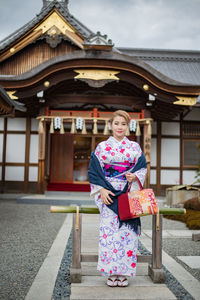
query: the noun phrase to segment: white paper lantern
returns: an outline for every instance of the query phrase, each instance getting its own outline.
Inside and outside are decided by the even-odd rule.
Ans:
[[[55,117],[54,120],[54,129],[60,129],[61,127],[61,118],[57,117]]]

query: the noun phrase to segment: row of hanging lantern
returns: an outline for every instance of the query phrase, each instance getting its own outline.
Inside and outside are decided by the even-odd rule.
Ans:
[[[77,133],[78,130],[80,130],[82,134],[87,134],[86,124],[86,119],[84,118],[79,117],[77,118],[72,118],[71,121],[71,128],[70,133],[73,134]],[[59,130],[61,135],[65,133],[64,126],[64,119],[66,119],[67,118],[59,117],[51,117],[50,129],[50,133],[54,133],[54,130]],[[130,122],[129,126],[127,129],[126,135],[129,136],[131,132],[135,132],[136,137],[141,135],[139,120],[137,120],[131,119]],[[111,131],[111,128],[110,123],[108,119],[100,119],[100,121],[104,121],[105,123],[103,133],[105,135],[109,135]],[[93,121],[93,131],[92,129],[93,134],[98,134],[98,122],[97,118],[94,118]],[[43,131],[43,124],[44,118],[40,118],[39,123],[39,132],[42,133]],[[151,124],[150,120],[145,120],[148,125],[148,133],[151,134]],[[91,120],[92,119],[87,119],[87,120]]]

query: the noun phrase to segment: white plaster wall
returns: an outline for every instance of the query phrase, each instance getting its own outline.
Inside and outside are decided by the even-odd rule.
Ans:
[[[180,140],[178,139],[162,139],[161,142],[161,165],[162,167],[166,166],[173,167],[179,167],[180,165]]]
[[[150,170],[150,184],[156,184],[156,172],[158,171],[154,170]]]
[[[157,143],[156,145],[157,140],[156,138],[152,138],[151,143],[151,166],[156,166],[157,164],[157,155],[156,157],[157,151]]]
[[[36,135],[32,134],[30,138],[30,156],[29,161],[32,163],[38,163],[38,135],[34,134]]]
[[[38,167],[29,167],[29,181],[33,182],[37,182],[38,180]]]
[[[3,148],[3,134],[0,134],[0,162],[2,162]]]
[[[18,131],[26,131],[26,119],[24,118],[8,118],[7,130]]]
[[[39,121],[36,119],[32,118],[31,121],[31,131],[38,131],[38,125]]]
[[[17,163],[21,162],[24,163],[25,161],[25,134],[15,134],[17,135],[12,134],[8,134],[7,137],[6,156],[6,162],[10,162]]]
[[[5,168],[5,180],[8,181],[24,181],[24,167],[20,167],[10,166]]]
[[[153,122],[152,125],[152,134],[155,134],[156,136],[157,132],[157,122]]]
[[[180,183],[180,174],[178,170],[161,170],[161,184],[167,185],[169,184],[176,185]]]
[[[183,173],[183,184],[191,184],[195,182],[196,181],[195,176],[196,176],[196,172],[191,170],[184,170]]]
[[[192,111],[183,119],[185,120],[200,121],[200,108],[193,108]]]
[[[161,129],[162,136],[163,135],[178,135],[179,137],[180,133],[180,124],[177,122],[162,122]]]
[[[0,165],[0,182],[2,179],[2,167]]]
[[[0,130],[4,130],[4,118],[0,117]]]

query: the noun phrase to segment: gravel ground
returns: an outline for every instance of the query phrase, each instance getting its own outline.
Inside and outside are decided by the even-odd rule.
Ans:
[[[186,264],[177,258],[177,256],[199,256],[200,254],[200,241],[196,242],[186,238],[178,239],[172,238],[174,239],[163,239],[163,250],[167,253],[172,257],[180,264],[197,279],[200,281],[200,269],[193,269],[191,268]]]
[[[165,266],[162,266],[166,273],[166,282],[165,282],[168,287],[174,294],[178,300],[195,300],[184,288],[176,279],[167,269]],[[151,253],[144,247],[140,241],[139,242],[139,246],[138,248],[141,254],[146,255],[150,255]]]
[[[66,216],[59,214],[50,214],[48,205],[35,205],[17,204],[15,200],[1,200],[0,201],[0,279],[0,300],[23,300],[25,297],[33,281],[51,246]]]
[[[0,300],[23,300],[25,297],[35,277],[49,250],[65,218],[65,214],[49,214],[49,205],[35,205],[19,204],[14,200],[4,200],[0,199],[0,283]],[[195,277],[200,280],[200,269],[191,269],[182,262],[178,260],[177,256],[192,255],[200,255],[199,251],[200,247],[200,242],[194,242],[190,239],[183,239],[165,238],[163,241],[163,249],[183,266]],[[69,299],[70,288],[69,283],[69,269],[71,261],[72,241],[70,236],[61,264],[54,290],[54,294],[52,299],[57,300],[61,299],[65,300]],[[166,269],[167,275],[167,283],[174,293],[177,289],[176,295],[178,299],[193,299]],[[187,228],[184,223],[179,222],[163,218],[163,229],[168,229],[183,230]],[[151,216],[147,217],[141,218],[142,222],[142,229],[152,229]],[[146,251],[144,248],[140,243],[140,250]]]
[[[185,224],[185,223],[172,220],[168,219],[167,219],[163,217],[163,230],[186,230],[188,229]],[[146,216],[141,218],[142,230],[148,230],[152,229],[152,216]]]
[[[58,273],[56,281],[53,292],[52,300],[69,300],[70,298],[71,289],[70,286],[70,269],[72,258],[72,234],[71,234],[68,241],[61,263]]]

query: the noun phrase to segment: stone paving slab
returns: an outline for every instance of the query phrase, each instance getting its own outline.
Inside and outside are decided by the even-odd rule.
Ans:
[[[92,281],[90,276],[83,276],[82,279],[82,283],[80,284],[76,284],[78,283],[71,284],[75,287],[82,286],[86,286],[90,287],[94,285],[95,282],[95,286],[106,286],[106,281],[107,277],[101,276],[93,276]],[[142,276],[137,276],[133,278],[129,278],[129,285],[138,286],[160,286],[158,287],[167,286],[164,284],[152,284],[152,281],[148,275],[140,275]]]
[[[186,264],[191,268],[193,269],[197,269],[200,268],[200,256],[177,256],[177,258],[184,262]]]
[[[162,262],[163,264],[168,270],[191,295],[195,300],[200,300],[200,282],[195,278],[179,264],[170,256],[164,251],[162,251]],[[149,237],[143,238],[145,237],[141,238],[140,239],[142,243],[148,251],[152,252],[152,241]]]
[[[71,284],[71,293],[70,300],[76,300],[80,299],[87,300],[93,299],[102,300],[111,300],[109,299],[124,300],[135,299],[140,300],[151,299],[155,300],[159,299],[166,300],[164,299],[171,300],[177,299],[170,290],[169,290],[165,284],[154,284],[148,275],[148,263],[138,263],[137,266],[136,277],[130,279],[130,285],[126,289],[122,289],[118,288],[114,289],[111,288],[106,285],[106,277],[101,276],[101,272],[97,271],[97,262],[81,262],[82,276],[82,283],[78,284]],[[99,215],[88,215],[82,215],[82,253],[97,253],[98,249],[99,221]]]
[[[105,285],[101,286],[77,286],[71,285],[71,295],[70,300],[114,300],[112,299],[119,300],[175,300],[176,298],[172,293],[167,287],[159,286],[140,286],[130,285],[125,288],[121,288],[117,287],[115,288],[111,288]]]
[[[192,238],[192,234],[196,232],[195,230],[163,230],[162,237],[165,238]],[[152,230],[142,230],[143,236],[145,235],[149,237],[150,238],[152,238]]]
[[[53,291],[61,261],[62,260],[66,245],[71,232],[72,219],[72,215],[67,215],[64,222],[59,231],[50,250],[34,280],[24,300],[48,300],[52,299]]]

